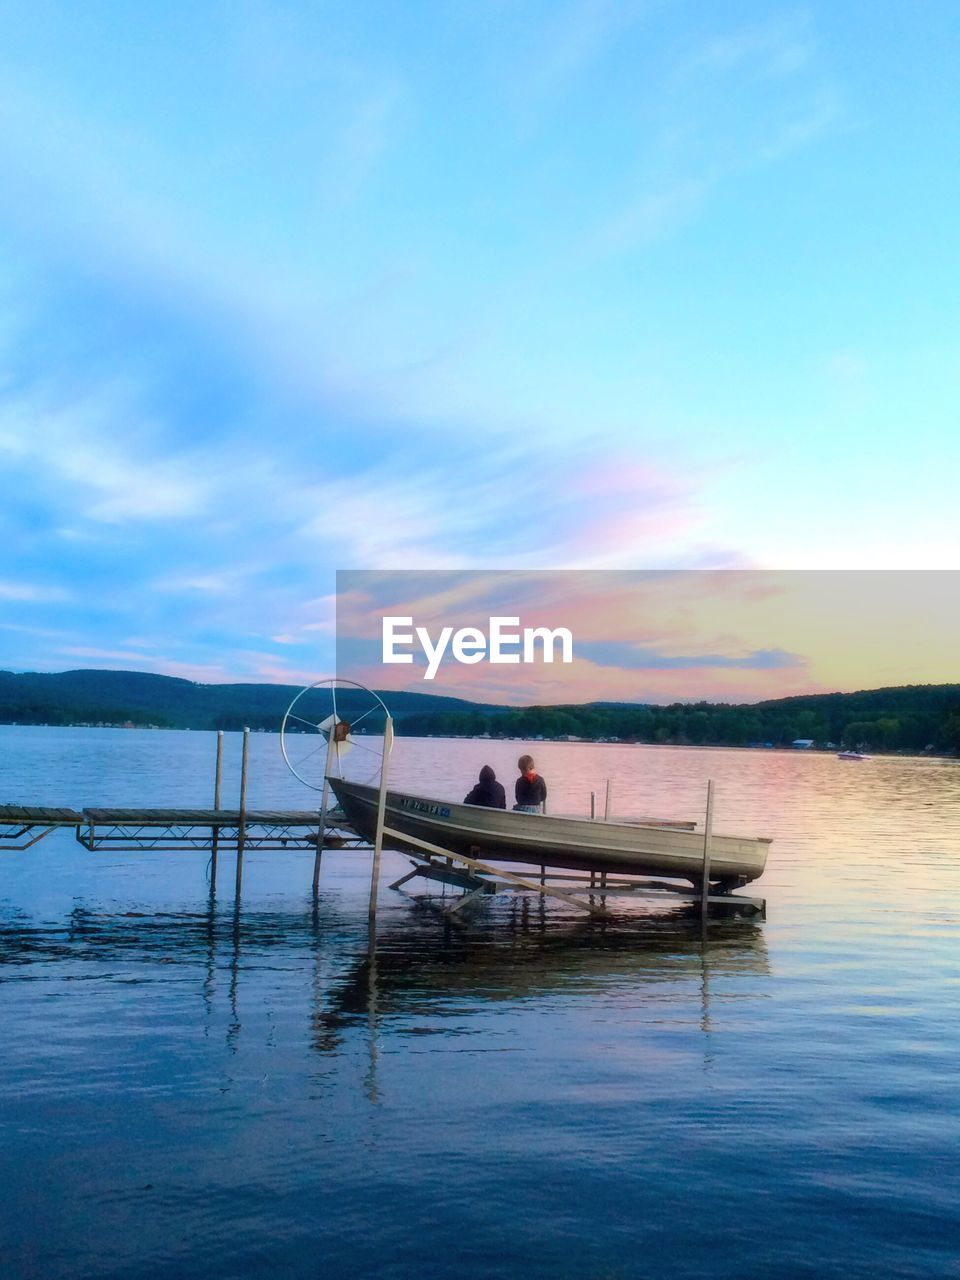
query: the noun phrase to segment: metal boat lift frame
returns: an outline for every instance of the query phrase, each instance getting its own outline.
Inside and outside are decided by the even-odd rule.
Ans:
[[[462,887],[465,894],[443,912],[449,918],[466,907],[499,892],[531,893],[556,899],[596,917],[610,917],[605,898],[615,896],[648,897],[699,904],[702,920],[707,919],[711,906],[721,906],[765,918],[765,899],[712,890],[710,872],[714,798],[714,782],[708,781],[703,839],[703,854],[699,887],[646,877],[627,879],[625,873],[584,872],[583,876],[550,871],[542,864],[539,874],[522,875],[474,856],[482,851],[474,848],[469,856],[386,826],[388,762],[393,738],[392,719],[388,716],[381,764],[369,908],[371,924],[376,918],[380,858],[385,839],[398,842],[399,850],[411,856],[411,870],[389,886],[396,891],[416,876]],[[317,877],[324,838],[321,827],[317,858]]]
[[[581,877],[572,875],[565,877],[562,885],[556,883],[559,874],[545,870],[542,880],[535,870],[524,884],[520,878],[498,867],[491,867],[490,872],[462,870],[435,860],[423,862],[411,862],[411,870],[390,885],[391,889],[405,891],[402,886],[415,877],[461,888],[465,891],[448,906],[436,909],[447,918],[452,918],[465,908],[481,904],[496,894],[511,890],[516,894],[558,898],[598,918],[610,918],[613,914],[606,906],[607,898],[658,900],[665,904],[685,903],[694,908],[702,904],[703,893],[693,886],[652,879],[607,878],[601,873]],[[765,898],[712,891],[707,896],[708,908],[724,908],[734,913],[762,919],[767,915]],[[431,895],[414,895],[416,900],[432,907]]]
[[[388,887],[393,890],[402,890],[407,883],[417,877],[434,882],[459,888],[465,892],[448,906],[436,909],[447,918],[452,918],[466,908],[481,904],[496,894],[508,891],[554,898],[596,917],[609,918],[612,914],[606,905],[607,898],[659,900],[666,903],[686,902],[691,906],[703,905],[703,891],[689,884],[616,873],[570,873],[554,871],[544,866],[525,875],[433,846],[433,851],[410,855],[411,869]],[[721,892],[711,887],[706,897],[707,908],[726,908],[744,915],[765,919],[766,903],[764,898]],[[429,895],[418,895],[416,900],[434,907]],[[410,837],[403,836],[404,841],[413,843]],[[394,834],[387,828],[385,835]]]

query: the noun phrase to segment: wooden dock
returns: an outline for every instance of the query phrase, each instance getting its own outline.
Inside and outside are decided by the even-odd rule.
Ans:
[[[67,827],[78,828],[83,821],[82,814],[70,808],[59,807],[0,805],[0,848],[15,849],[29,848],[55,829]]]
[[[90,851],[172,851],[209,849],[215,836],[220,849],[236,849],[242,839],[247,849],[277,850],[286,849],[316,850],[321,817],[318,810],[267,810],[151,808],[82,808],[4,805],[0,807],[0,849],[27,849],[57,829],[73,829],[80,844]],[[325,817],[330,839],[328,847],[340,847],[358,839],[335,812]]]

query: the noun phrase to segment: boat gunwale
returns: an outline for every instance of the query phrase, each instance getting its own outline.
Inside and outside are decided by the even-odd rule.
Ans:
[[[654,820],[648,823],[641,823],[619,820],[566,814],[536,813],[510,808],[502,809],[447,800],[410,791],[400,790],[388,784],[387,795],[401,796],[421,801],[427,804],[451,806],[479,812],[507,813],[513,817],[542,821],[545,817],[549,820],[583,824],[589,827],[616,827],[630,830],[659,832],[677,832],[684,835],[704,835],[694,824],[692,830],[676,825],[687,820],[665,819],[663,825]],[[771,844],[774,837],[731,835],[713,831],[712,839],[741,841]],[[360,783],[330,775],[327,781],[371,791],[376,795],[378,788],[371,784]]]

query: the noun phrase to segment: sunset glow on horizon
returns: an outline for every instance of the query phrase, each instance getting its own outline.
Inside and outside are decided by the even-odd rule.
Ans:
[[[960,573],[743,572],[434,572],[410,573],[341,572],[338,576],[337,638],[338,674],[378,688],[412,690],[515,705],[615,701],[660,703],[691,700],[751,702],[786,696],[908,684],[957,682],[955,638],[960,632]],[[575,638],[572,664],[462,665],[447,655],[433,680],[424,681],[424,658],[416,644],[408,649],[419,661],[409,666],[384,665],[381,659],[382,618],[387,615],[411,616],[435,640],[443,627],[487,629],[491,616],[519,616],[521,627],[569,628]]]

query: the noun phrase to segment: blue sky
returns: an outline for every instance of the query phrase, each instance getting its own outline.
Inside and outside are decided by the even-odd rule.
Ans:
[[[0,452],[5,498],[0,514],[0,666],[24,670],[117,665],[208,678],[297,680],[324,673],[332,661],[332,601],[336,568],[950,567],[957,564],[958,147],[960,15],[955,5],[574,2],[53,4],[0,5]]]

